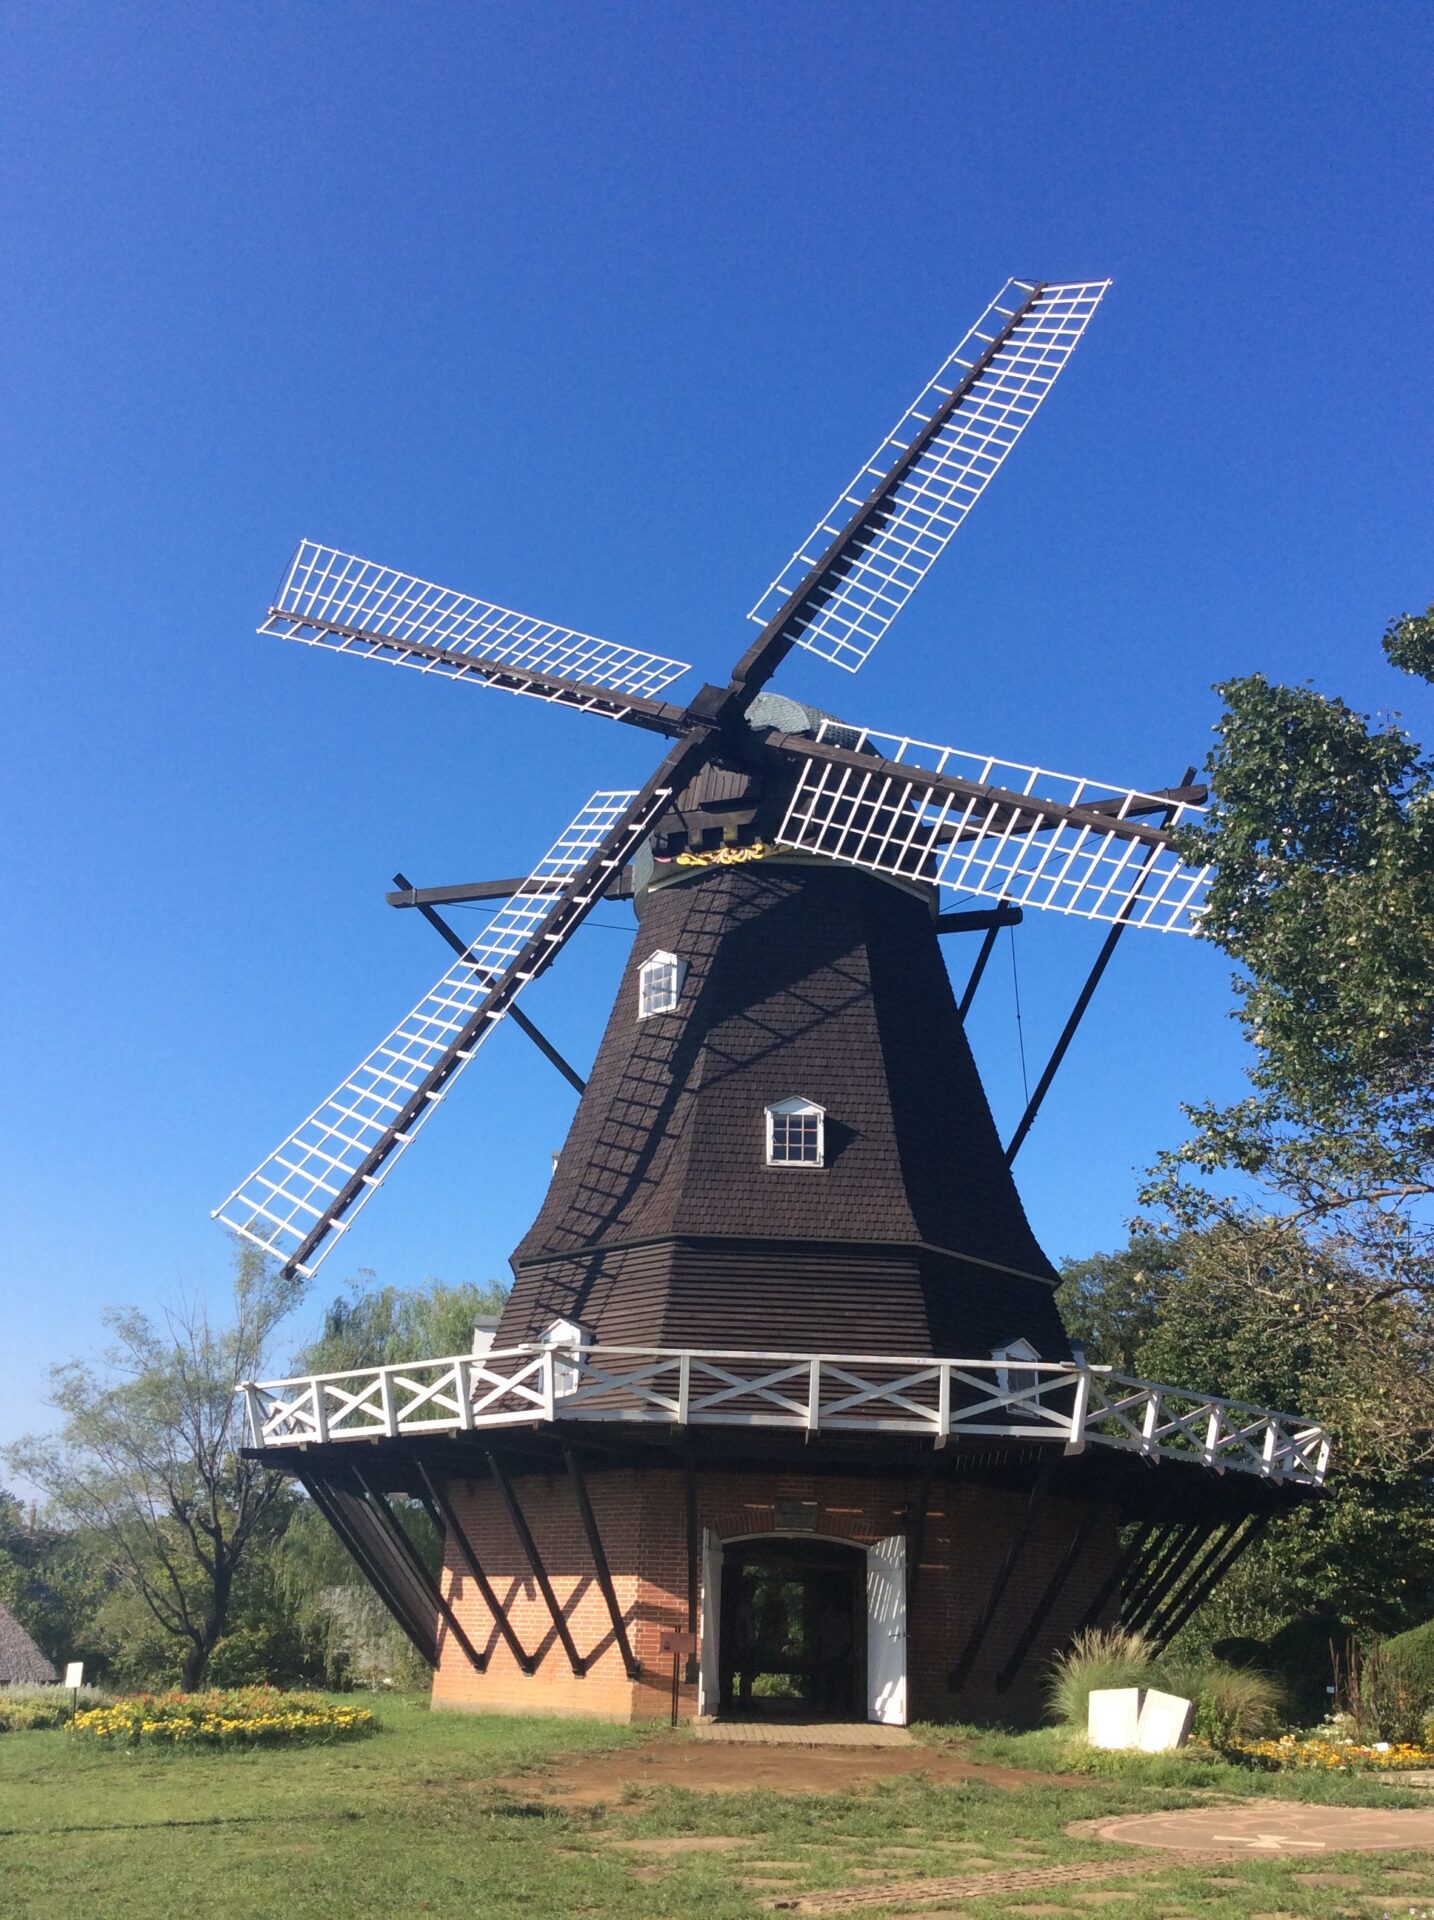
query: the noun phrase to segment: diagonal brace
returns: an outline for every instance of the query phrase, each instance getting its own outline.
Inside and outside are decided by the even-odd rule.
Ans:
[[[609,1566],[582,1473],[573,1450],[565,1445],[563,1449],[564,1462],[579,1512],[600,1588],[607,1606],[615,1640],[619,1648],[628,1678],[635,1681],[641,1677],[642,1667],[633,1654],[625,1622],[617,1598]]]
[[[495,1622],[496,1627],[522,1671],[528,1674],[536,1672],[537,1662],[523,1647],[510,1622],[507,1611],[500,1601],[479,1561],[472,1543],[443,1487],[433,1479],[420,1459],[418,1469],[431,1498],[443,1517],[445,1528],[454,1541],[464,1562]]]
[[[579,1677],[585,1676],[588,1663],[577,1651],[568,1623],[559,1604],[543,1562],[513,1488],[496,1455],[490,1451],[485,1456],[510,1520],[548,1609],[555,1632],[565,1650],[573,1673]]]
[[[372,1488],[358,1468],[352,1467],[353,1478],[370,1509],[408,1562],[417,1580],[431,1599],[476,1671],[482,1673],[486,1670],[487,1656],[474,1647],[441,1587],[424,1561],[406,1530],[397,1519],[386,1499]]]

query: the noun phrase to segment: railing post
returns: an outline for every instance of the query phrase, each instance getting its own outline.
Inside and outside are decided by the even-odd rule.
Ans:
[[[310,1379],[310,1393],[312,1401],[315,1432],[319,1443],[326,1443],[329,1438],[327,1406],[325,1400],[323,1382],[315,1377]]]
[[[395,1409],[392,1378],[387,1367],[379,1369],[380,1400],[385,1434],[389,1437],[395,1437],[398,1432],[398,1421]]]
[[[1276,1471],[1276,1459],[1277,1439],[1281,1437],[1278,1422],[1272,1418],[1267,1420],[1262,1448],[1261,1471],[1264,1476],[1272,1476]]]
[[[251,1445],[256,1448],[262,1448],[265,1444],[263,1407],[257,1384],[250,1382],[243,1382],[242,1387],[245,1398],[251,1441]]]
[[[551,1422],[555,1419],[555,1406],[556,1390],[555,1379],[556,1369],[554,1348],[544,1348],[542,1356],[543,1408],[545,1419]]]
[[[688,1422],[690,1390],[690,1366],[691,1356],[689,1351],[683,1350],[679,1358],[678,1406],[678,1424],[685,1427]]]
[[[471,1381],[471,1362],[460,1356],[455,1362],[455,1384],[459,1426],[462,1431],[471,1431],[474,1426]]]
[[[1204,1453],[1204,1460],[1207,1465],[1213,1465],[1216,1461],[1220,1431],[1220,1407],[1214,1403],[1210,1409],[1207,1425],[1207,1432]]]
[[[1316,1485],[1322,1485],[1326,1475],[1331,1451],[1331,1441],[1326,1437],[1321,1441],[1315,1472],[1315,1481]]]
[[[938,1379],[938,1398],[936,1448],[944,1448],[948,1441],[951,1429],[951,1377],[950,1362],[943,1361],[939,1364]]]
[[[807,1419],[806,1425],[809,1431],[817,1431],[820,1427],[820,1359],[814,1355],[809,1363],[809,1389]]]
[[[1086,1435],[1085,1430],[1090,1391],[1090,1374],[1088,1368],[1081,1366],[1076,1369],[1075,1391],[1073,1402],[1069,1437],[1063,1451],[1068,1455],[1083,1453],[1086,1446]]]
[[[1148,1457],[1155,1452],[1155,1434],[1159,1421],[1162,1395],[1157,1387],[1149,1389],[1146,1408],[1142,1425],[1141,1453]]]

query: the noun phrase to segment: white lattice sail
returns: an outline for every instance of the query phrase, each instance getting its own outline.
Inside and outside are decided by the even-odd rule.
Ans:
[[[862,731],[825,721],[817,734],[852,756],[838,761],[806,759],[777,838],[784,844],[882,873],[935,882],[955,895],[997,898],[1018,905],[1170,932],[1196,934],[1212,868],[1191,868],[1165,838],[1171,829],[1203,819],[1203,808],[1162,796],[895,736]],[[958,791],[934,786],[927,773],[948,780]]]
[[[257,631],[446,677],[493,685],[493,669],[501,669],[504,689],[553,700],[555,692],[524,677],[535,674],[591,688],[609,698],[653,698],[688,669],[686,663],[621,645],[505,608],[305,539],[299,544],[270,612]],[[568,704],[583,704],[578,697],[563,695]]]
[[[396,1132],[396,1125],[422,1084],[456,1048],[455,1073],[470,1061],[503,1014],[492,1010],[471,1034],[464,1035],[497,983],[516,966],[520,988],[550,957],[545,943],[564,936],[542,931],[557,902],[627,815],[638,796],[630,791],[596,793],[472,946],[322,1104],[213,1212],[248,1241],[288,1263],[325,1221],[342,1232],[384,1177],[375,1173],[345,1207],[343,1219],[329,1219],[342,1194],[381,1144],[391,1141],[383,1172],[414,1137],[452,1084],[452,1074]],[[649,827],[664,794],[636,814],[575,902],[579,908],[600,897]],[[294,1270],[310,1275],[336,1241],[332,1235]]]
[[[863,664],[994,476],[1060,374],[1111,282],[1043,286],[1012,279],[972,328],[751,610],[750,619],[765,626],[780,610],[856,512],[868,503],[963,381],[990,355],[951,415],[897,486],[892,501],[858,535],[833,584],[795,623],[798,644],[853,672]],[[990,353],[1006,327],[1010,335]]]

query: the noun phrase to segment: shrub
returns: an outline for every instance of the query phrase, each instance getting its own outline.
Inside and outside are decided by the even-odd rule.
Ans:
[[[153,1745],[231,1747],[267,1746],[358,1737],[377,1730],[373,1715],[367,1709],[334,1704],[319,1694],[256,1688],[188,1694],[178,1692],[132,1696],[78,1715],[71,1725],[74,1736],[109,1746]]]
[[[1190,1686],[1174,1686],[1196,1701],[1194,1733],[1220,1749],[1240,1742],[1257,1740],[1275,1731],[1283,1704],[1283,1692],[1276,1679],[1254,1667],[1237,1668],[1214,1661],[1191,1676]]]
[[[1057,1720],[1076,1731],[1086,1731],[1089,1694],[1097,1689],[1150,1686],[1155,1678],[1153,1648],[1140,1634],[1118,1629],[1087,1629],[1076,1635],[1068,1649],[1054,1657],[1047,1686],[1050,1709]]]
[[[1428,1687],[1432,1703],[1434,1703],[1434,1620],[1393,1637],[1383,1643],[1383,1650],[1396,1658]]]
[[[12,1684],[0,1686],[0,1733],[55,1728],[71,1719],[73,1699],[71,1691],[57,1685]],[[94,1688],[82,1688],[79,1692],[79,1705],[89,1708],[104,1704],[108,1696]]]
[[[1356,1739],[1366,1742],[1385,1741],[1403,1745],[1416,1745],[1423,1741],[1425,1721],[1434,1705],[1434,1686],[1415,1661],[1390,1644],[1362,1651],[1352,1647],[1344,1660],[1335,1659],[1335,1674],[1338,1701],[1351,1717]]]

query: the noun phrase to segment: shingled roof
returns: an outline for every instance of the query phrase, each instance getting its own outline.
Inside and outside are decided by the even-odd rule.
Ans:
[[[1051,1359],[1069,1350],[1051,1296],[1056,1277],[1025,1219],[960,1022],[925,896],[849,868],[781,859],[703,870],[652,891],[599,1054],[540,1214],[514,1256],[515,1282],[498,1343],[531,1337],[557,1317],[574,1318],[602,1341],[746,1348],[978,1354],[1020,1333]],[[792,1095],[826,1109],[827,1163],[819,1172],[775,1170],[764,1164],[764,1109]],[[676,1010],[640,1020],[638,971],[653,952],[674,953],[688,968]]]
[[[58,1677],[56,1670],[40,1651],[28,1633],[4,1605],[0,1602],[0,1684],[54,1684]]]

